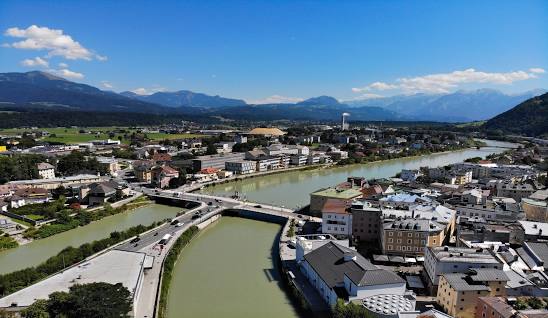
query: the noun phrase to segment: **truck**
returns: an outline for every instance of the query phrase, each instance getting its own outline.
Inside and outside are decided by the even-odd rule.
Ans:
[[[172,237],[172,235],[170,234],[165,234],[159,242],[160,245],[166,245]]]

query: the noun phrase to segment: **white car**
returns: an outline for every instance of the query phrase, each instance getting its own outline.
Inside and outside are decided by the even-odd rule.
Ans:
[[[186,223],[182,222],[180,222],[176,224],[176,227],[181,227]]]

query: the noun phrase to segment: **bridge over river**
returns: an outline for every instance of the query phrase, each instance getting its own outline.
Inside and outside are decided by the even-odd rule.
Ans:
[[[234,198],[221,197],[204,194],[167,191],[152,191],[146,195],[158,203],[183,207],[189,210],[175,217],[174,220],[179,220],[178,224],[163,224],[140,235],[138,240],[128,240],[102,251],[80,263],[67,268],[36,284],[0,299],[0,308],[4,308],[17,311],[33,303],[36,299],[45,298],[54,291],[66,290],[75,283],[89,283],[95,281],[124,282],[134,295],[134,305],[133,316],[138,317],[155,317],[159,295],[163,262],[176,239],[186,230],[193,225],[204,226],[209,220],[225,213],[258,220],[279,223],[287,227],[291,219],[300,218],[319,220],[319,219],[295,214],[293,210],[282,207],[242,201]],[[163,246],[158,243],[166,235],[170,235],[170,240]],[[121,260],[121,264],[114,265],[114,260]],[[283,233],[281,241],[288,240]],[[117,275],[108,275],[109,271]]]

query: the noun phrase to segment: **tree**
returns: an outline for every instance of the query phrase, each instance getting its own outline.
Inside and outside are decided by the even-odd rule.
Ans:
[[[94,318],[98,317],[107,318],[112,318],[129,317],[129,313],[132,308],[132,300],[130,291],[120,283],[112,285],[108,283],[100,282],[81,285],[74,285],[70,287],[69,292],[55,292],[49,295],[49,300],[38,300],[22,312],[22,318],[44,318],[55,317],[78,318]]]
[[[104,318],[127,317],[132,308],[132,300],[130,291],[120,283],[114,285],[106,283],[92,283],[85,285],[77,285],[71,286],[69,291],[70,299],[70,305],[73,311],[66,313],[68,317],[89,318],[103,317]]]
[[[206,155],[210,155],[217,154],[217,150],[215,145],[212,143],[211,143],[207,145]]]
[[[21,312],[21,316],[24,318],[47,318],[51,317],[48,311],[48,301],[46,300],[38,300],[30,306],[25,309]]]

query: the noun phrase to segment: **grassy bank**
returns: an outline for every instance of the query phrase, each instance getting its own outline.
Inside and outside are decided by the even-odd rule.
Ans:
[[[177,260],[184,247],[190,242],[195,235],[199,232],[199,228],[196,226],[192,226],[183,233],[176,241],[171,248],[165,260],[164,260],[160,294],[158,312],[158,317],[162,318],[166,317],[167,301],[170,285],[171,283],[173,270]]]
[[[80,226],[84,226],[94,221],[100,220],[106,217],[122,213],[150,204],[152,202],[143,197],[142,197],[132,202],[128,203],[117,208],[113,208],[109,205],[107,205],[101,209],[92,212],[84,210],[79,211],[76,215],[70,216],[65,213],[55,222],[50,224],[44,225],[38,228],[31,227],[24,232],[24,237],[30,239],[41,239],[67,231],[76,228]]]

